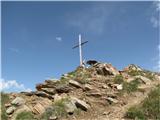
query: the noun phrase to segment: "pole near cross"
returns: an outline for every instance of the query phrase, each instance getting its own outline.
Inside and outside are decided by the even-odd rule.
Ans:
[[[83,45],[89,41],[82,42],[81,34],[79,34],[79,44],[73,47],[72,49],[76,49],[75,48],[79,47],[79,52],[80,62],[80,66],[83,66],[83,62],[82,53],[82,45]]]

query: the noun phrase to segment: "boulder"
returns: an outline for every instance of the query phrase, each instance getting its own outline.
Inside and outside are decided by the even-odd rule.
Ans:
[[[98,74],[106,76],[107,75],[119,75],[120,74],[118,70],[110,64],[104,63],[98,63],[100,64],[95,64],[97,65],[93,67],[95,67]]]
[[[75,87],[80,88],[82,88],[82,85],[78,82],[73,80],[69,80],[69,84],[70,84]]]
[[[45,112],[45,108],[39,103],[38,103],[33,107],[32,112],[36,114],[41,114]]]
[[[23,105],[21,106],[16,110],[12,116],[12,118],[16,118],[18,114],[24,111],[31,111],[31,110],[27,105]],[[12,119],[11,118],[11,120],[12,120]]]
[[[60,85],[55,88],[56,92],[61,93],[67,93],[72,89],[67,85],[69,84],[63,84],[65,85]]]
[[[38,96],[47,98],[51,99],[54,98],[50,95],[49,95],[46,93],[42,91],[36,91],[35,94],[36,95]]]
[[[115,99],[111,97],[107,97],[106,99],[110,104],[113,103],[118,103],[118,100]]]
[[[84,87],[85,90],[93,90],[93,87],[91,85],[87,84],[85,84]]]
[[[53,115],[49,117],[49,120],[57,120],[59,118],[57,116]]]
[[[151,82],[151,80],[143,76],[137,75],[139,76],[135,76],[135,78],[139,78],[144,84],[150,84]]]
[[[56,94],[54,96],[54,102],[56,102],[62,99],[62,97],[60,95]]]
[[[5,106],[5,108],[7,108],[11,106],[11,104],[10,103],[6,103]]]
[[[53,88],[42,88],[40,89],[46,93],[53,95],[56,93],[55,89]]]
[[[76,107],[81,109],[85,111],[87,111],[90,107],[90,105],[89,105],[85,102],[77,98],[73,97],[70,98],[74,101],[73,102],[76,106]]]
[[[23,94],[27,96],[30,96],[35,95],[35,92],[20,92]]]
[[[64,103],[65,111],[69,114],[73,114],[74,112],[77,108],[75,104],[74,105],[73,101],[65,101]]]
[[[13,113],[16,109],[14,106],[12,106],[10,107],[6,110],[7,115],[8,114],[9,115]]]
[[[136,65],[132,64],[129,65],[122,70],[126,72],[133,71],[143,71],[143,69]]]
[[[122,90],[123,89],[123,85],[121,84],[120,84],[115,87],[119,90]]]
[[[11,103],[11,104],[21,106],[19,105],[23,105],[25,102],[25,101],[22,97],[16,97]]]
[[[98,92],[89,92],[91,93],[86,93],[87,96],[91,96],[98,97],[102,96],[102,93]]]

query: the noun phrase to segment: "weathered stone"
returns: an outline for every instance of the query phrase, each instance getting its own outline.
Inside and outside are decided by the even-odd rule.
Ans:
[[[75,104],[74,105],[73,101],[66,101],[64,102],[65,110],[68,114],[73,114],[74,112],[77,108]]]
[[[26,102],[25,101],[24,99],[20,97],[16,97],[11,103],[12,104],[17,105],[20,106],[18,105],[22,105]]]
[[[11,104],[10,103],[6,103],[5,106],[7,108],[11,106]]]
[[[138,75],[140,76],[135,76],[135,78],[140,78],[138,79],[142,80],[142,82],[146,84],[150,84],[151,82],[151,80],[143,76]]]
[[[53,95],[56,93],[55,89],[53,88],[42,88],[40,89],[46,93]]]
[[[118,103],[118,100],[115,99],[110,97],[107,97],[106,99],[110,104],[113,103]]]
[[[93,67],[96,67],[96,70],[98,74],[106,76],[107,75],[116,75],[120,74],[118,70],[110,64],[105,64],[107,63],[102,64],[104,63],[98,63],[100,64],[95,64],[97,65]]]
[[[33,92],[20,92],[23,94],[27,96],[30,96],[35,95],[35,92],[31,91]]]
[[[41,114],[45,112],[45,108],[39,103],[38,103],[33,107],[32,111],[36,114]]]
[[[60,85],[56,87],[56,91],[59,93],[67,93],[72,89],[66,84],[64,85]]]
[[[91,96],[98,97],[102,96],[102,93],[98,92],[89,92],[91,93],[86,93],[87,96]]]
[[[93,88],[91,85],[87,84],[85,84],[84,87],[85,90],[92,90]]]
[[[62,99],[62,97],[57,94],[55,94],[54,97],[54,102],[56,102]]]
[[[57,116],[53,115],[49,117],[49,120],[57,120],[59,118]]]
[[[122,84],[117,85],[116,87],[118,90],[122,90],[123,88]]]
[[[12,106],[10,107],[6,110],[7,115],[8,114],[11,114],[17,109],[13,106]]]
[[[110,88],[106,85],[102,85],[102,88],[105,89]]]
[[[12,116],[12,118],[16,118],[18,114],[24,111],[31,111],[31,110],[27,105],[23,105],[21,106],[16,110]],[[11,118],[11,120],[12,120],[12,119]]]
[[[139,67],[139,66],[132,64],[129,65],[122,70],[127,72],[131,71],[143,71],[142,68]]]
[[[74,97],[70,98],[74,101],[73,102],[76,106],[76,107],[81,109],[85,111],[87,111],[90,107],[90,105],[89,105],[85,102],[77,98]]]
[[[42,91],[37,91],[36,90],[35,95],[42,97],[45,97],[50,99],[54,98],[50,95],[49,95],[46,93]]]
[[[69,80],[69,84],[70,84],[75,87],[80,88],[83,86],[78,82],[73,80]]]

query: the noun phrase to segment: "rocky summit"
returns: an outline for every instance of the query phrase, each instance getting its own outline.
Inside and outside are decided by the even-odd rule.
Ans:
[[[23,119],[44,120],[102,120],[125,119],[129,119],[126,117],[126,113],[129,108],[134,105],[138,105],[140,103],[146,98],[148,93],[158,85],[160,80],[160,74],[143,69],[138,66],[132,64],[126,67],[122,70],[118,70],[110,64],[98,62],[94,60],[89,60],[91,61],[87,61],[88,67],[78,67],[73,71],[63,75],[61,77],[59,80],[45,80],[44,83],[38,83],[36,86],[36,91],[29,92],[13,93],[9,93],[9,100],[5,102],[4,106],[4,113],[0,113],[6,115],[6,119],[11,120]]]

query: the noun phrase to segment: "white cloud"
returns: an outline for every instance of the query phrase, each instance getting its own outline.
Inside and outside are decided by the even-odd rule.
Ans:
[[[11,92],[27,91],[33,91],[29,88],[27,88],[23,85],[25,84],[21,84],[19,83],[15,80],[7,80],[1,79],[0,82],[0,91]]]
[[[160,13],[160,1],[154,1],[152,7],[153,7],[153,11],[151,16],[150,21],[152,24],[154,28],[156,28],[160,27],[160,17],[159,19]]]
[[[67,22],[69,26],[74,27],[79,30],[85,32],[90,32],[94,34],[99,34],[103,33],[104,30],[106,26],[105,25],[105,24],[108,20],[110,16],[110,14],[113,8],[109,7],[105,7],[107,6],[101,4],[100,6],[96,5],[92,5],[92,6],[86,9],[84,9],[79,12],[72,13],[72,14],[68,16],[68,22]]]
[[[62,37],[56,37],[56,40],[60,42],[62,41]]]

